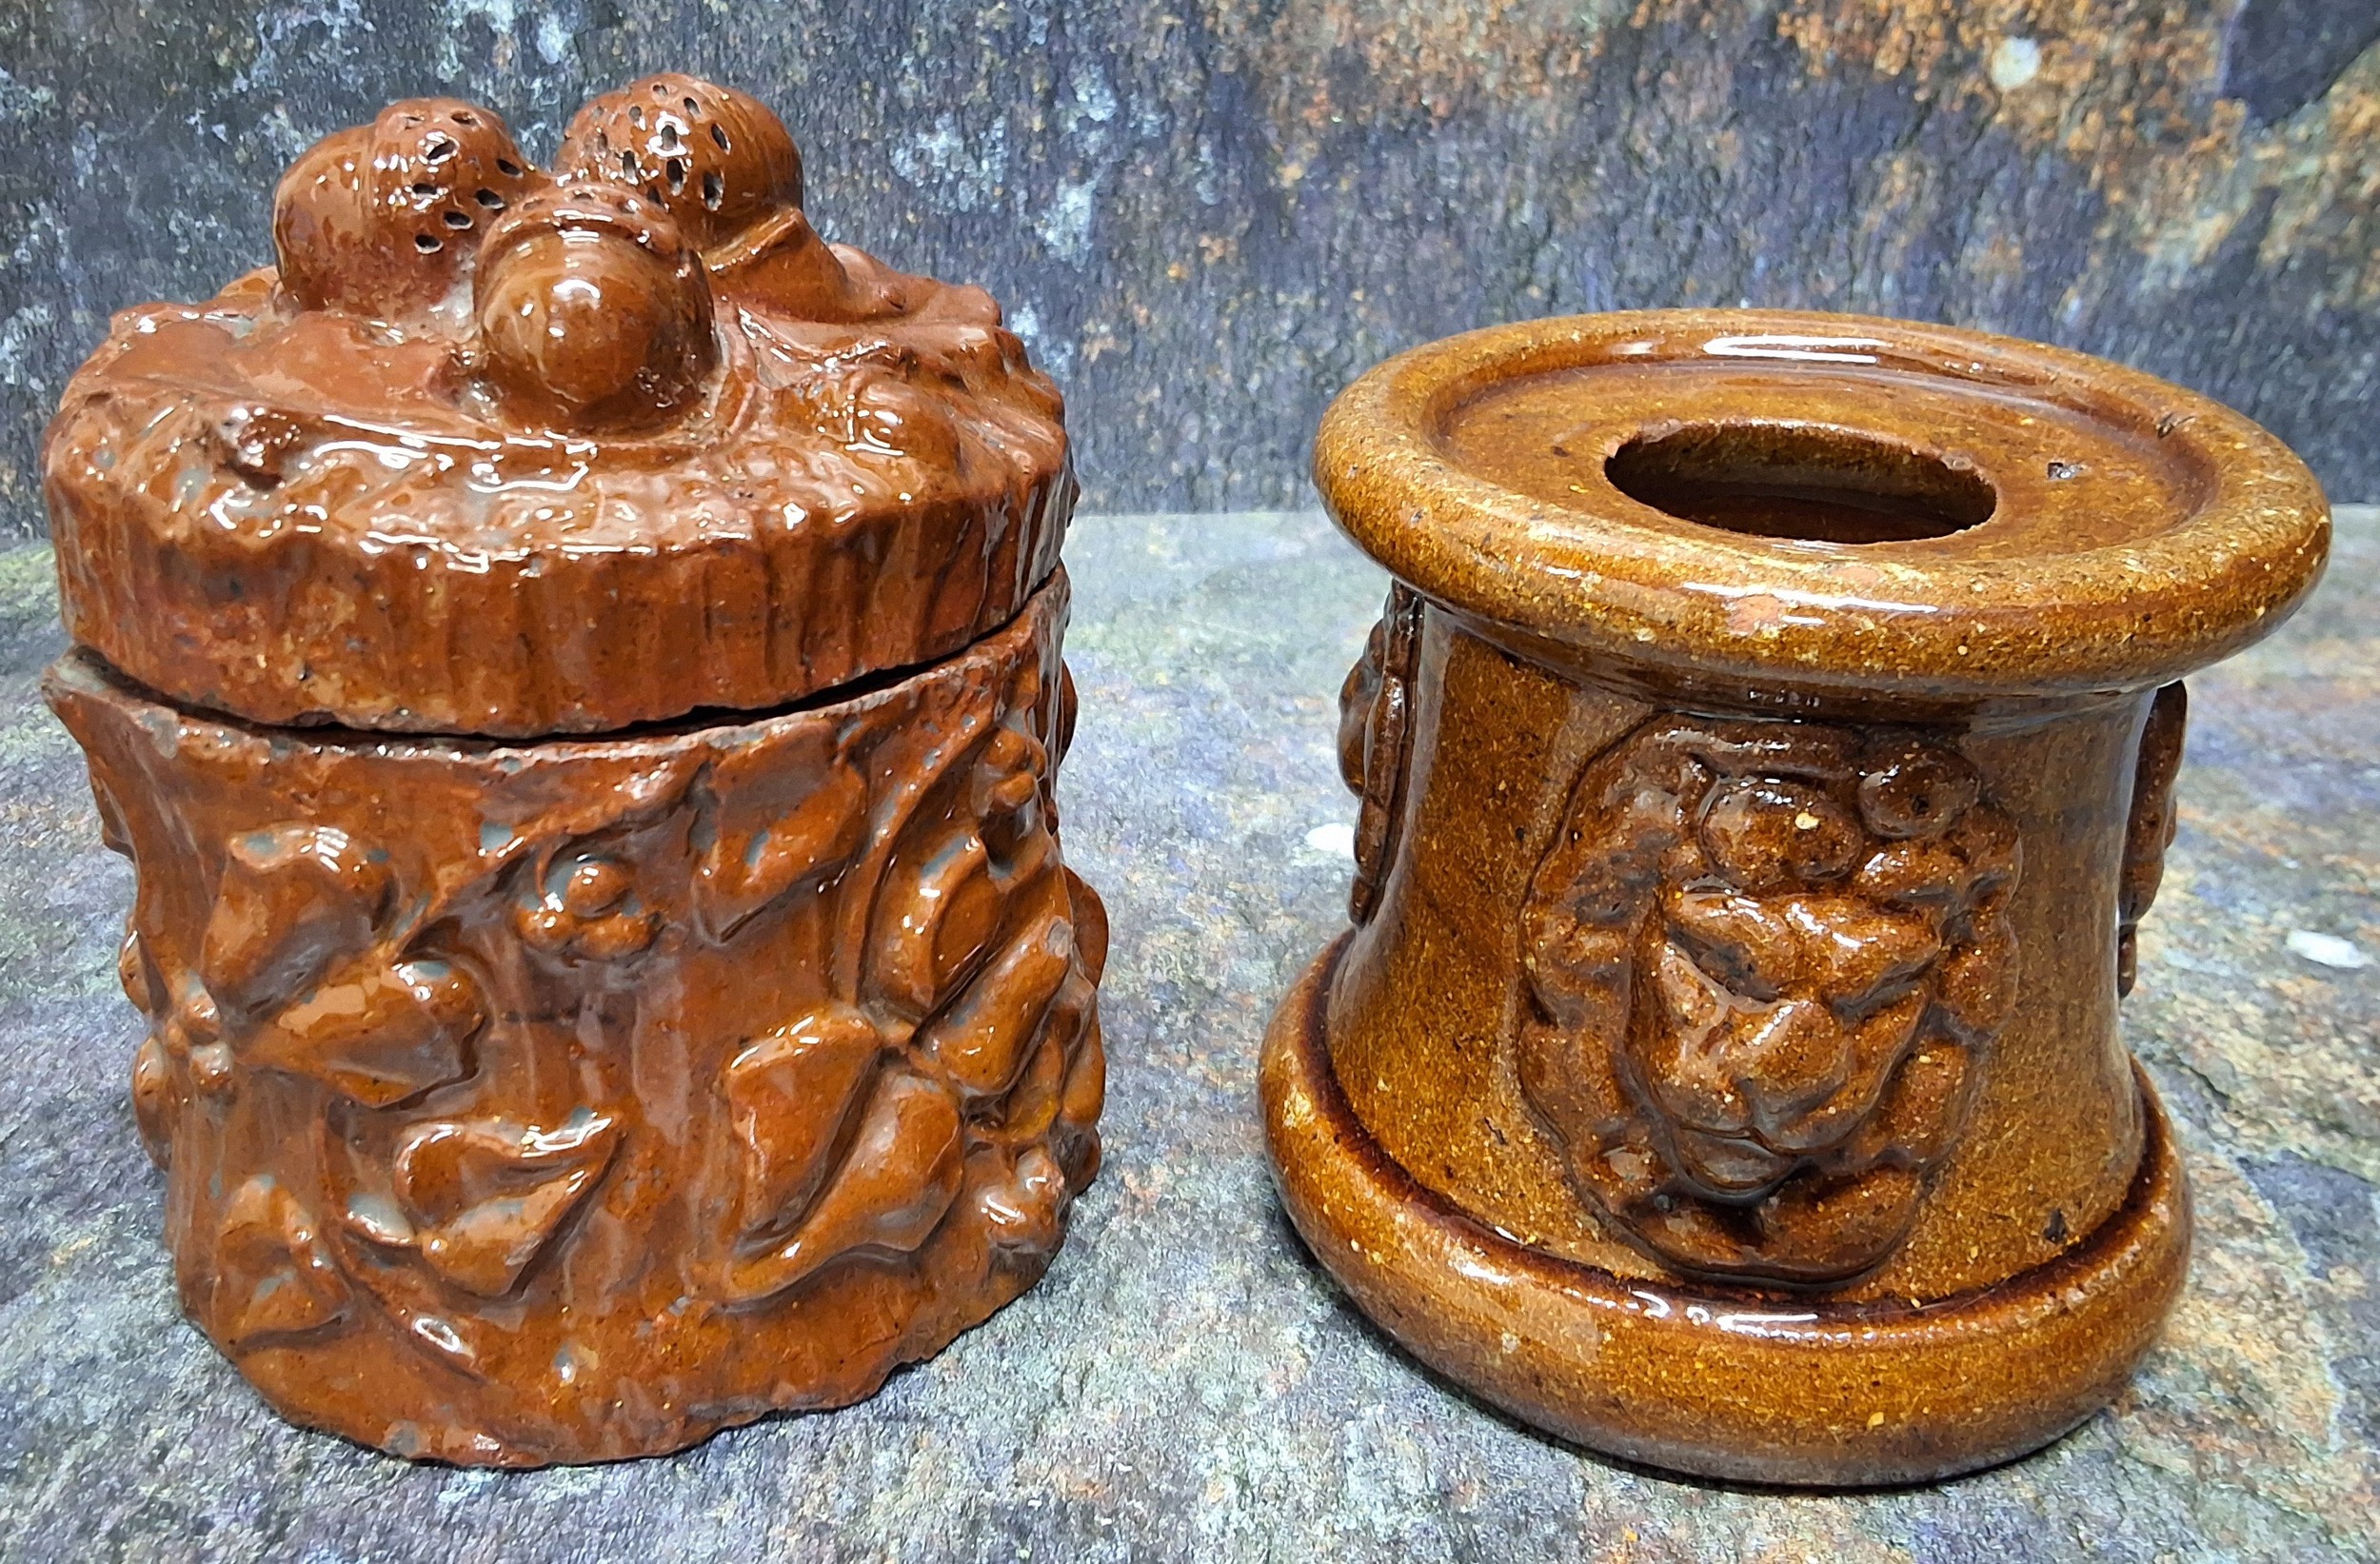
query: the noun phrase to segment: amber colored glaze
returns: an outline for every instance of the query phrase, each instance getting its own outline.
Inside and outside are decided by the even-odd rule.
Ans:
[[[664,1453],[773,1410],[846,1404],[1017,1297],[1043,1272],[1098,1162],[1104,912],[1061,860],[1053,789],[1075,705],[1061,656],[1068,590],[1057,552],[1073,494],[1058,399],[981,291],[901,275],[819,240],[800,211],[801,157],[773,115],[742,93],[665,75],[596,101],[571,127],[559,179],[528,167],[495,115],[445,100],[402,104],[305,154],[282,184],[274,225],[284,262],[202,307],[132,309],[69,388],[47,452],[70,651],[49,673],[48,698],[87,754],[106,841],[138,870],[120,976],[150,1027],[131,1067],[139,1133],[167,1176],[167,1229],[184,1309],[283,1415],[408,1456],[507,1466]]]
[[[1317,478],[1339,524],[1398,576],[1380,627],[1342,692],[1341,763],[1361,801],[1352,933],[1283,1005],[1268,1043],[1264,1088],[1275,1159],[1293,1219],[1361,1304],[1426,1359],[1530,1419],[1597,1448],[1701,1474],[1805,1484],[1907,1481],[1999,1460],[2050,1439],[2114,1393],[2175,1297],[2187,1251],[2186,1197],[2153,1099],[2122,1047],[2116,1009],[2172,823],[2184,674],[2267,633],[2311,589],[2328,549],[2328,511],[2313,481],[2277,441],[2208,401],[2110,364],[1993,337],[1874,319],[1716,310],[1589,317],[1496,328],[1418,349],[1365,375],[1332,406],[1318,441]]]

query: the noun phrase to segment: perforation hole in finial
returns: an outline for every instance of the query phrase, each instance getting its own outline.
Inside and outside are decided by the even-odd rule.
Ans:
[[[459,144],[451,137],[442,134],[430,137],[425,144],[424,154],[425,160],[433,165],[443,163],[452,158],[459,149]]]
[[[523,167],[508,158],[499,157],[496,162],[499,171],[506,177],[516,179],[524,177],[526,172]]]
[[[471,228],[474,219],[463,209],[450,208],[444,212],[442,221],[450,228],[459,230]]]
[[[413,237],[417,250],[425,254],[435,253],[443,247],[443,241],[433,234],[426,232],[419,232]]]
[[[481,207],[492,211],[500,211],[506,208],[506,203],[503,196],[492,188],[481,188],[475,193],[475,199]]]
[[[566,172],[624,186],[674,213],[699,246],[714,244],[778,207],[799,204],[800,152],[764,106],[739,94],[671,74],[645,80],[585,105],[565,134],[560,163]]]

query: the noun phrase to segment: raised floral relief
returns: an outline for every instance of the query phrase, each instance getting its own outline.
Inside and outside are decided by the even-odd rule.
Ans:
[[[510,1293],[571,1210],[602,1174],[615,1147],[618,1125],[608,1117],[581,1108],[556,1126],[545,1129],[500,1119],[420,1121],[407,1126],[399,1138],[390,1179],[401,1222],[391,1224],[350,1204],[351,1224],[374,1241],[415,1249],[433,1272],[457,1288],[486,1298]]]
[[[292,763],[193,718],[169,762],[97,674],[53,685],[61,712],[89,746],[110,840],[136,856],[143,888],[119,962],[127,991],[152,1021],[132,1070],[142,1134],[206,1228],[185,1269],[191,1311],[231,1353],[330,1350],[367,1334],[488,1393],[559,1361],[587,1383],[623,1356],[601,1343],[604,1318],[761,1317],[794,1334],[843,1330],[803,1301],[842,1276],[915,1269],[921,1290],[997,1274],[1029,1282],[1061,1240],[1066,1204],[1095,1171],[1103,1073],[1095,1001],[1106,934],[1097,899],[1061,864],[1051,783],[1072,714],[1050,631],[1063,589],[992,647],[897,694],[628,755],[587,745],[584,782],[435,746],[326,751],[342,805],[313,820],[206,829],[199,822],[277,806],[252,767]],[[116,805],[130,769],[185,768],[131,814]],[[404,838],[372,836],[400,799],[413,829]]]
[[[1947,742],[1911,729],[1853,730],[1812,723],[1656,718],[1628,734],[1586,766],[1521,912],[1525,991],[1518,1060],[1523,1092],[1564,1147],[1575,1184],[1625,1236],[1686,1273],[1801,1284],[1835,1283],[1876,1266],[1907,1235],[1931,1171],[1957,1140],[1986,1057],[2013,1000],[2018,957],[2006,908],[2019,867],[2013,823],[1982,795],[1976,770]]]
[[[1392,585],[1381,618],[1370,633],[1365,650],[1341,685],[1338,743],[1342,778],[1359,800],[1354,844],[1355,874],[1350,895],[1350,920],[1359,926],[1371,920],[1394,859],[1400,803],[1410,759],[1415,679],[1418,668],[1423,601],[1402,583]]]
[[[867,836],[866,782],[831,732],[801,734],[789,755],[755,748],[719,757],[697,788],[701,800],[692,841],[698,855],[692,896],[694,911],[706,937],[718,941],[732,937],[754,913],[795,889],[833,880],[849,864]]]
[[[903,1254],[921,1244],[966,1188],[998,1246],[1044,1252],[1055,1243],[1065,1189],[1091,1174],[1098,1086],[1069,1079],[1102,1074],[1092,996],[1103,949],[1084,942],[1077,923],[1091,899],[1060,863],[1049,787],[1055,765],[1035,729],[1065,728],[1037,663],[1020,668],[996,719],[945,732],[880,802],[874,842],[864,856],[879,890],[848,902],[843,948],[860,954],[838,974],[850,997],[760,1039],[728,1060],[724,1086],[745,1153],[744,1188],[726,1272],[726,1293],[739,1300],[774,1297],[843,1254]],[[810,836],[842,842],[848,834],[813,824]]]
[[[472,1046],[486,1020],[484,1000],[472,978],[416,940],[420,917],[400,915],[387,857],[338,827],[286,822],[240,834],[228,841],[195,963],[166,980],[148,952],[136,907],[118,963],[127,993],[153,1020],[134,1064],[134,1100],[146,1145],[162,1166],[168,1161],[175,1122],[192,1095],[231,1091],[243,1066],[306,1076],[358,1102],[386,1107],[470,1074]]]
[[[2158,690],[2153,698],[2138,747],[2119,884],[2117,989],[2119,996],[2130,994],[2137,975],[2137,929],[2152,903],[2162,880],[2165,855],[2179,824],[2174,789],[2182,757],[2187,721],[2187,688],[2178,681]]]

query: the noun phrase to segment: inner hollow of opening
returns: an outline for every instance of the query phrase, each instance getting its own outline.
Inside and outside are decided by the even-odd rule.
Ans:
[[[1847,430],[1799,426],[1735,424],[1697,426],[1631,441],[1609,458],[1605,472],[1614,485],[1630,498],[1685,521],[1742,534],[1834,544],[1867,544],[1936,538],[1975,526],[1993,515],[1997,498],[1988,480],[1936,456]]]

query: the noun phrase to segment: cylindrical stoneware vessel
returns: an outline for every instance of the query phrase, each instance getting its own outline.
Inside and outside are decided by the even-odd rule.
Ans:
[[[2326,556],[2329,516],[2316,483],[2278,441],[2205,398],[2104,362],[2001,338],[1893,321],[1759,311],[1678,311],[1553,320],[1475,332],[1401,355],[1357,382],[1323,420],[1316,474],[1338,522],[1396,577],[1383,618],[1343,694],[1340,759],[1361,804],[1353,922],[1283,1001],[1265,1046],[1261,1092],[1286,1208],[1315,1254],[1370,1315],[1424,1360],[1518,1416],[1598,1450],[1673,1469],[1761,1482],[1865,1485],[1935,1477],[2031,1451],[2106,1403],[2151,1343],[2184,1280],[2188,1196],[2162,1110],[2121,1041],[2116,1012],[2172,825],[2186,674],[2269,633],[2314,584]]]
[[[151,1026],[131,1071],[140,1132],[167,1174],[168,1232],[185,1310],[283,1414],[407,1455],[511,1465],[661,1453],[774,1409],[848,1403],[1031,1286],[1097,1163],[1102,1065],[1094,999],[1106,939],[1099,900],[1061,863],[1052,790],[1074,708],[1060,653],[1068,592],[1057,554],[1074,492],[1058,399],[982,291],[903,275],[818,238],[802,215],[800,156],[773,115],[742,93],[664,75],[589,104],[550,174],[528,164],[493,113],[443,99],[403,103],[301,157],[275,204],[280,264],[201,306],[131,309],[68,389],[46,465],[71,652],[50,671],[50,700],[87,752],[106,839],[138,869],[121,975]]]

